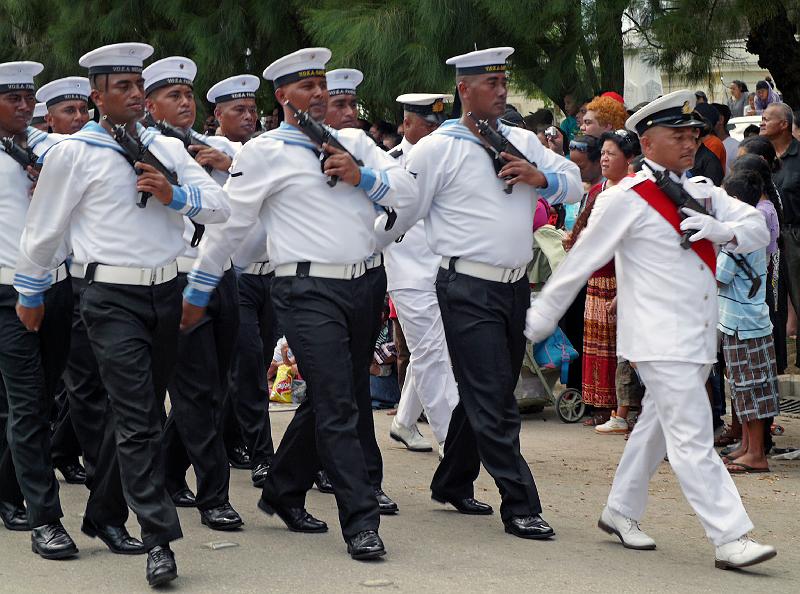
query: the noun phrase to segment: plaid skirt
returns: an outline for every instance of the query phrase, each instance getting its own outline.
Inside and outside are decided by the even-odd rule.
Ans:
[[[616,295],[616,281],[614,276],[600,276],[589,279],[585,307],[582,365],[582,396],[585,403],[592,406],[602,408],[617,408],[616,392],[616,313],[609,313],[607,307]]]
[[[743,339],[723,333],[722,347],[727,368],[732,401],[740,421],[745,422],[774,417],[779,413],[779,394],[774,342],[771,334],[760,338]]]

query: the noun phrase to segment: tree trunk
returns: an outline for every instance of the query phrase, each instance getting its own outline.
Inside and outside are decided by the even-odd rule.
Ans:
[[[784,5],[780,4],[776,9],[776,15],[752,27],[746,42],[746,48],[748,52],[759,56],[758,63],[761,67],[769,70],[776,84],[783,95],[784,102],[794,109],[800,109],[800,67],[800,43],[795,38],[798,29],[789,21]]]
[[[624,94],[624,67],[622,21],[623,12],[629,4],[629,0],[597,0],[595,8],[595,24],[597,40],[597,47],[601,78],[600,84],[601,88],[595,91],[615,91],[622,95]]]

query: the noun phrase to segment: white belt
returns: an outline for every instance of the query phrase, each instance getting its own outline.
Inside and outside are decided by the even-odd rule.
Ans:
[[[17,271],[13,268],[0,267],[0,285],[13,285],[16,272]],[[63,263],[56,268],[50,271],[52,282],[51,284],[55,284],[64,280],[67,278],[67,267],[65,263]]]
[[[245,274],[261,276],[268,275],[271,271],[270,267],[270,263],[267,259],[267,261],[258,262],[254,262],[249,265],[242,270],[242,273]]]
[[[454,267],[456,272],[489,281],[505,283],[513,283],[519,281],[526,273],[526,267],[510,269],[462,259],[456,259]],[[445,269],[449,269],[452,258],[448,257],[442,257],[441,267]]]
[[[180,273],[188,274],[192,269],[195,263],[195,259],[190,257],[181,256],[176,259],[179,274]]]
[[[176,278],[178,273],[178,263],[174,261],[164,266],[156,268],[142,268],[113,266],[98,264],[95,269],[92,282],[128,285],[147,286],[163,284]],[[86,265],[73,263],[70,269],[72,276],[76,278],[86,278]]]
[[[383,253],[379,253],[372,256],[365,261],[366,269],[370,270],[384,265]]]
[[[308,274],[301,273],[300,276],[304,276],[344,280],[351,280],[363,276],[366,271],[366,265],[363,261],[353,264],[331,264],[309,263],[294,263],[284,264],[275,268],[275,277],[298,276],[298,268],[302,267],[304,264],[308,266]]]

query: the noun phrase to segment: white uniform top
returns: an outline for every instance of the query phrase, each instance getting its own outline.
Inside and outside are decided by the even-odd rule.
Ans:
[[[676,361],[707,364],[717,361],[716,328],[718,316],[717,287],[715,276],[694,251],[680,248],[680,235],[663,217],[631,188],[649,176],[649,172],[627,178],[598,196],[586,227],[573,247],[532,306],[536,319],[553,327],[591,274],[615,256],[617,283],[617,355],[631,361]],[[725,248],[740,253],[747,253],[766,246],[770,239],[763,216],[754,208],[733,198],[705,178],[683,178],[679,180],[691,195],[703,203],[717,220],[728,223],[735,235],[736,243]],[[665,169],[647,160],[648,165],[657,170]]]
[[[400,243],[390,242],[383,250],[387,281],[387,291],[403,289],[415,289],[429,291],[435,291],[434,285],[441,258],[433,253],[427,243],[424,221],[419,219],[405,233]],[[403,152],[396,158],[400,164],[404,165],[411,150],[414,146],[404,137],[398,148]],[[378,243],[381,244],[381,237],[385,223],[385,216],[381,216],[376,223],[376,231],[379,235]],[[399,224],[404,225],[402,219],[405,213],[398,213]]]
[[[30,192],[32,185],[27,173],[17,162],[0,147],[0,220],[2,224],[2,232],[0,232],[0,267],[13,268],[17,261],[21,236],[25,225],[26,215],[31,203]],[[27,133],[28,145],[36,156],[40,156],[63,136],[45,133],[29,126]],[[66,241],[55,252],[47,268],[52,269],[58,266],[67,256]]]
[[[76,261],[128,267],[156,268],[173,261],[184,252],[185,246],[182,235],[184,227],[183,217],[188,216],[203,224],[226,221],[230,211],[222,190],[187,152],[180,141],[153,134],[140,127],[140,138],[166,167],[176,172],[182,187],[174,187],[173,202],[167,207],[151,196],[144,209],[137,207],[136,173],[119,150],[119,144],[99,125],[90,121],[82,130],[54,145],[44,156],[44,163],[28,213],[16,273],[44,281],[55,253],[68,229]],[[14,283],[20,293],[33,295],[42,291],[33,291]]]
[[[342,144],[355,156],[363,161],[361,187],[355,187],[342,181],[332,188],[327,185],[315,147],[303,132],[284,123],[278,129],[272,130],[246,143],[233,162],[231,175],[225,187],[232,209],[232,216],[208,242],[201,242],[199,258],[190,280],[190,290],[210,291],[219,280],[223,265],[252,227],[260,221],[267,231],[269,259],[275,266],[298,262],[355,264],[373,255],[375,245],[373,228],[375,217],[374,203],[405,208],[418,199],[414,178],[359,129],[345,129],[333,132]]]
[[[458,120],[447,120],[435,131],[419,141],[406,162],[407,169],[418,178],[422,213],[428,213],[424,223],[428,242],[434,254],[444,257],[456,257],[504,268],[521,268],[530,261],[535,207],[540,194],[552,204],[578,202],[584,190],[577,165],[545,148],[533,132],[498,124],[498,129],[530,160],[536,163],[549,182],[547,188],[537,189],[525,184],[517,184],[510,195],[503,192],[504,184],[495,172],[492,161],[478,138]]]

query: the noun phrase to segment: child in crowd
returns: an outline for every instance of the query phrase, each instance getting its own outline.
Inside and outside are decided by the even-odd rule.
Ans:
[[[769,429],[768,421],[779,413],[777,371],[772,326],[766,301],[767,279],[767,265],[766,248],[743,255],[736,255],[724,250],[720,252],[717,262],[717,275],[720,311],[718,329],[722,334],[722,348],[726,364],[733,406],[743,426],[741,445],[725,458],[726,466],[731,473],[769,472],[764,446],[764,435]],[[753,171],[737,171],[726,179],[724,186],[729,194],[755,207],[765,194],[761,177]]]

